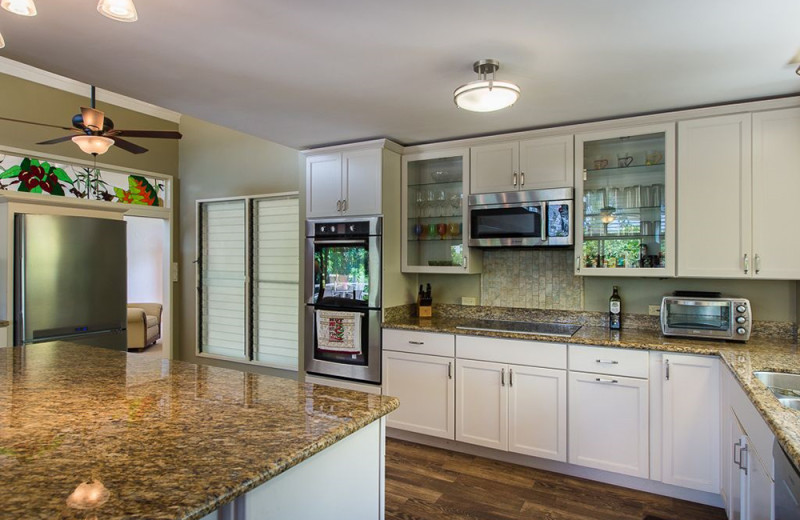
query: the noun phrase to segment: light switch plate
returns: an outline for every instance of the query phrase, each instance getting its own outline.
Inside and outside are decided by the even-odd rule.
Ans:
[[[461,300],[461,304],[465,306],[475,306],[476,304],[476,298],[474,297],[462,297]]]
[[[649,312],[648,312],[650,316],[659,316],[660,314],[660,305],[649,305]]]

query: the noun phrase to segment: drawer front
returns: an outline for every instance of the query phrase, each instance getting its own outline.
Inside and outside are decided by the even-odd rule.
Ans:
[[[645,350],[633,350],[617,348],[598,347],[575,345],[569,345],[569,367],[570,371],[576,371],[641,378],[648,378],[648,367],[649,353]]]
[[[451,334],[432,333],[407,330],[385,329],[383,332],[383,349],[386,350],[433,355],[451,357],[455,357],[455,337]]]
[[[469,359],[547,368],[566,369],[567,365],[567,349],[566,344],[549,343],[534,341],[503,339],[487,337],[456,335],[456,357],[463,359]]]

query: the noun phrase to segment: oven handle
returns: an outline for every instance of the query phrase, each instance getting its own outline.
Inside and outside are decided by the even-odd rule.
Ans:
[[[548,238],[547,235],[548,225],[548,221],[547,202],[543,201],[541,203],[541,219],[540,217],[541,225],[540,236],[542,242],[547,242]]]
[[[316,240],[316,239],[312,242],[316,245],[351,245],[356,244],[361,245],[368,244],[368,240],[364,239],[356,240]]]

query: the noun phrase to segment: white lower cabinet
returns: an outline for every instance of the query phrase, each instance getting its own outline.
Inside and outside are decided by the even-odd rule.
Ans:
[[[662,357],[662,424],[661,447],[662,481],[666,483],[712,493],[718,493],[720,488],[719,469],[720,415],[719,386],[719,365],[716,357],[665,353]]]
[[[506,387],[507,365],[491,362],[456,359],[457,394],[456,419],[456,440],[505,451],[508,447],[508,393]]]
[[[383,383],[384,393],[398,398],[401,404],[399,408],[387,416],[387,426],[447,439],[454,439],[455,401],[453,371],[453,358],[421,354],[391,351],[383,351]]]
[[[569,463],[645,478],[649,478],[649,454],[648,381],[644,379],[606,375],[597,373],[569,372]]]

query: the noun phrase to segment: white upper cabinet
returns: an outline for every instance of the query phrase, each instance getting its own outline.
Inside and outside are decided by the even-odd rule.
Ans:
[[[771,111],[739,114],[679,122],[678,186],[678,275],[688,277],[794,279],[800,278],[800,242],[790,239],[792,226],[800,219],[797,197],[800,192],[800,119],[800,108],[791,108]]]
[[[751,135],[750,114],[738,114],[679,122],[678,127],[678,252],[677,267],[679,276],[730,278],[750,276],[752,264],[751,243],[751,199],[750,195],[751,173]]]
[[[574,184],[572,179],[573,159],[573,135],[566,135],[496,143],[472,147],[470,151],[471,161],[470,194],[491,193],[520,190],[570,187]]]
[[[752,200],[753,216],[753,275],[757,278],[782,279],[800,279],[800,240],[796,239],[800,214],[800,137],[800,108],[753,113],[752,119],[753,155],[753,196]]]
[[[385,141],[371,142],[369,148],[360,148],[328,151],[318,154],[310,153],[306,159],[306,214],[308,218],[377,215],[382,213],[382,177],[388,161],[398,161],[398,154],[379,145]]]

